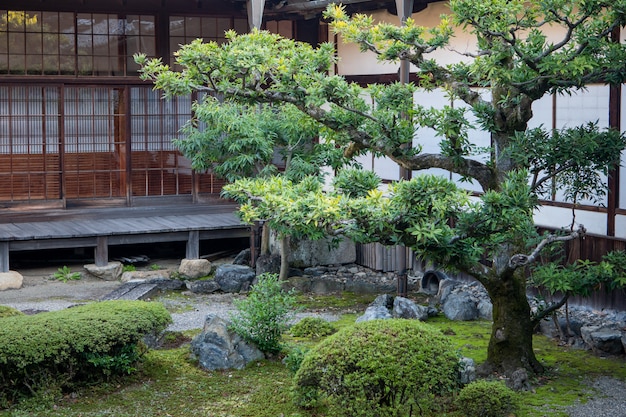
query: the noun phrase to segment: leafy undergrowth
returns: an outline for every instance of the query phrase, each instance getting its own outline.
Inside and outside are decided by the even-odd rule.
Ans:
[[[148,352],[137,374],[123,380],[91,387],[61,398],[53,396],[31,400],[15,409],[0,411],[0,417],[194,417],[198,416],[207,417],[326,417],[322,410],[314,412],[299,409],[292,404],[290,394],[292,373],[279,361],[262,361],[239,371],[208,372],[200,369],[190,360],[187,342],[197,331],[174,335],[169,346],[176,346],[182,341],[182,346]],[[589,381],[604,375],[626,380],[626,369],[623,358],[601,358],[584,351],[565,348],[542,336],[536,336],[534,344],[538,357],[548,369],[545,375],[533,381],[534,391],[521,394],[521,408],[517,417],[547,416],[552,417],[566,416],[564,408],[589,397]],[[463,356],[472,357],[478,364],[485,359],[491,324],[485,321],[453,322],[439,317],[428,321],[450,337]],[[314,310],[322,309],[325,301],[333,308],[350,311],[349,299],[357,306],[365,300],[349,295],[345,297],[329,296],[315,296],[301,302]],[[345,314],[334,325],[338,328],[351,325],[358,314]],[[321,340],[289,337],[287,343],[309,346]],[[448,413],[448,417],[462,417],[457,413]]]

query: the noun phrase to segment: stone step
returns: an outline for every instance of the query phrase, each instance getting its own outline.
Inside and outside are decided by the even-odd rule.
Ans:
[[[102,301],[109,300],[143,300],[149,298],[159,291],[159,285],[154,283],[142,283],[130,282],[122,285],[115,290],[101,298]]]

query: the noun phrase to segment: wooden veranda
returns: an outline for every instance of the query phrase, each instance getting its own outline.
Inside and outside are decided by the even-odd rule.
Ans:
[[[212,205],[194,204],[183,206],[177,205],[167,206],[73,209],[20,212],[11,210],[0,211],[0,273],[9,271],[10,253],[14,251],[26,251],[68,248],[93,248],[95,264],[101,267],[109,262],[109,246],[166,242],[186,242],[186,258],[191,259],[199,258],[200,240],[250,237],[250,227],[242,223],[235,214],[235,205],[225,204]]]

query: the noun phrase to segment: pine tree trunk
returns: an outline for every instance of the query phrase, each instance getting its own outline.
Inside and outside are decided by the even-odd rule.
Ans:
[[[532,345],[533,327],[530,314],[530,308],[526,294],[526,281],[521,270],[507,277],[498,277],[490,281],[485,285],[493,304],[493,321],[492,332],[488,348],[488,356],[485,363],[481,365],[480,373],[491,374],[495,372],[510,375],[519,368],[523,368],[532,373],[542,373],[544,368],[535,357]]]

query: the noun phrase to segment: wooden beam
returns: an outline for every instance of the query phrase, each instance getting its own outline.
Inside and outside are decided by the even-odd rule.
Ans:
[[[199,248],[200,236],[199,231],[195,230],[189,231],[189,236],[187,241],[186,250],[186,259],[199,259]]]
[[[96,242],[96,246],[94,251],[95,265],[99,267],[103,267],[108,265],[108,240],[107,236],[98,236]]]
[[[9,272],[9,242],[3,241],[4,242],[0,242],[0,273],[5,272]]]
[[[248,19],[250,30],[255,29],[260,29],[262,24],[264,8],[265,6],[265,0],[247,0],[247,11]]]

